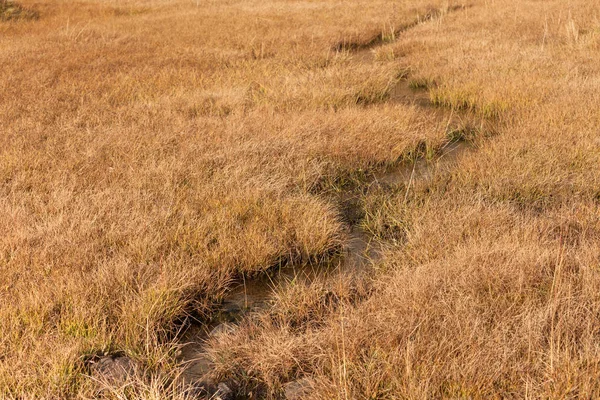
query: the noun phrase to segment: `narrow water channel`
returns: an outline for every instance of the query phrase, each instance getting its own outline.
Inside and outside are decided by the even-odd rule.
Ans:
[[[301,266],[283,267],[272,273],[239,282],[225,297],[212,321],[205,324],[191,326],[182,339],[183,345],[181,349],[180,360],[184,368],[181,379],[187,384],[205,390],[208,395],[218,389],[208,378],[212,368],[210,360],[205,352],[205,341],[210,337],[232,329],[244,318],[252,318],[252,313],[269,310],[277,287],[289,284],[298,278],[310,280],[324,274],[349,272],[364,273],[375,264],[380,256],[380,246],[358,223],[348,224],[348,233],[342,254],[320,264],[308,264]],[[366,186],[379,185],[389,188],[402,185],[408,187],[418,180],[428,179],[438,169],[453,163],[472,147],[467,142],[459,141],[445,145],[432,160],[421,159],[409,164],[405,164],[374,173]],[[350,203],[355,193],[343,193],[336,201]]]
[[[381,244],[375,241],[369,233],[360,227],[360,217],[354,217],[361,214],[359,193],[350,191],[339,193],[333,201],[348,218],[347,225],[348,233],[342,254],[323,263],[281,268],[273,273],[240,282],[227,294],[211,322],[190,327],[182,339],[183,344],[179,358],[184,368],[181,379],[186,383],[206,392],[208,398],[219,398],[220,386],[208,379],[212,368],[210,360],[205,351],[206,340],[210,337],[232,329],[245,318],[252,318],[253,313],[268,310],[272,303],[277,288],[289,284],[298,278],[311,280],[322,275],[348,272],[361,273],[368,273],[381,256]],[[367,189],[373,186],[379,186],[385,190],[402,187],[408,190],[418,181],[429,179],[437,170],[451,165],[466,152],[472,149],[472,145],[462,140],[455,140],[438,149],[435,156],[429,159],[421,158],[412,163],[405,163],[374,172],[369,180],[363,183]],[[464,121],[452,111],[438,108],[432,103],[427,89],[412,87],[407,79],[398,79],[389,91],[385,101],[389,104],[401,104],[422,109],[433,119],[438,121],[448,129],[455,125],[462,126]],[[385,41],[376,39],[364,46],[358,46],[350,50],[352,62],[365,65],[377,62],[375,53],[377,48],[386,45]],[[433,14],[404,28],[400,32],[427,21],[436,16]],[[455,7],[446,11],[454,11],[463,8]]]

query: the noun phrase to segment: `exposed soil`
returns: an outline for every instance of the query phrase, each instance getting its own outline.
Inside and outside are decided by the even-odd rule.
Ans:
[[[415,105],[424,108],[431,108],[433,112],[434,106],[430,99],[429,94],[427,90],[412,88],[407,80],[403,79],[396,84],[390,91],[388,102],[391,103],[397,103],[409,105]]]

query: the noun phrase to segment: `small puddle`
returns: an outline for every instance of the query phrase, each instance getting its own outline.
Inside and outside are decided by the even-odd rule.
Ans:
[[[430,99],[429,93],[426,89],[414,88],[411,87],[409,81],[405,79],[402,79],[394,85],[389,94],[388,102],[394,104],[398,104],[413,105],[434,110],[435,108]]]

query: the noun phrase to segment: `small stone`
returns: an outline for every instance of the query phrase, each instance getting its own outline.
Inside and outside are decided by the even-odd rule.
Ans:
[[[218,384],[217,389],[213,397],[216,400],[233,400],[234,398],[234,394],[232,390],[224,383],[222,382]]]
[[[91,370],[92,376],[103,382],[105,382],[111,385],[121,385],[127,382],[128,378],[135,374],[136,367],[134,361],[127,357],[123,356],[114,357],[112,356],[105,356],[91,363]]]
[[[226,334],[234,332],[235,328],[236,327],[232,324],[228,323],[221,323],[213,328],[210,332],[209,335],[211,337],[217,337]]]
[[[209,393],[214,392],[214,387],[209,384],[209,383],[202,381],[190,385],[188,391],[186,392],[191,399],[206,400],[204,399],[211,398]]]
[[[303,378],[298,380],[287,383],[283,385],[284,395],[286,400],[298,400],[303,398],[309,394],[313,387],[312,380],[308,378]]]

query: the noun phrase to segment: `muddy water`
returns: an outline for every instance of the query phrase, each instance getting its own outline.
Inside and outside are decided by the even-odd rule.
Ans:
[[[371,184],[377,184],[385,186],[397,186],[405,184],[409,184],[417,180],[422,180],[430,178],[435,171],[444,166],[456,161],[459,157],[472,148],[472,146],[466,142],[462,141],[457,141],[445,145],[440,151],[438,156],[432,160],[420,159],[408,166],[400,168],[393,168],[389,170],[380,172],[375,174]]]
[[[217,335],[224,331],[235,329],[235,325],[245,318],[251,317],[252,313],[266,310],[270,307],[276,288],[288,284],[297,278],[311,280],[322,275],[345,272],[352,272],[356,273],[367,272],[379,258],[381,249],[368,233],[359,227],[358,221],[349,222],[347,238],[343,253],[325,263],[282,268],[269,275],[265,274],[261,277],[242,281],[227,294],[212,321],[203,325],[192,326],[185,334],[182,341],[185,345],[181,348],[180,360],[185,366],[181,377],[185,383],[200,388],[208,393],[213,392],[216,386],[206,378],[211,370],[211,363],[204,351],[205,342],[209,337]],[[422,159],[410,164],[405,164],[375,173],[366,186],[380,185],[384,187],[404,186],[408,187],[417,180],[429,179],[440,168],[456,161],[460,156],[472,147],[465,142],[456,142],[445,145],[433,160]],[[345,193],[335,201],[352,204],[358,199],[359,194]]]
[[[429,91],[417,88],[412,88],[407,79],[402,79],[394,85],[392,89],[390,90],[388,102],[393,104],[398,103],[408,105],[414,105],[419,107],[433,110],[434,107],[430,99]]]

